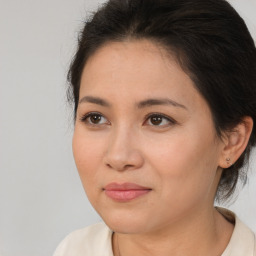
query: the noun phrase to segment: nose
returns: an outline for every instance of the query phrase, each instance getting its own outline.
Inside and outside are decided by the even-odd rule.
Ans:
[[[129,130],[120,128],[113,132],[110,137],[109,140],[104,158],[104,162],[107,167],[113,169],[117,171],[124,171],[130,169],[132,170],[140,168],[143,165],[144,161],[142,153],[139,149],[135,134],[131,129]]]

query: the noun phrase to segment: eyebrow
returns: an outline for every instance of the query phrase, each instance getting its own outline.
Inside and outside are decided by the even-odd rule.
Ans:
[[[175,101],[168,98],[150,98],[137,103],[136,106],[136,107],[140,109],[153,106],[160,105],[170,105],[175,107],[182,108],[187,110],[187,108],[183,105]],[[89,102],[87,103],[91,103],[99,105],[106,107],[111,107],[112,105],[107,101],[101,98],[92,96],[84,96],[83,98],[79,100],[79,104]]]
[[[168,98],[163,98],[155,99],[151,98],[153,99],[149,99],[139,102],[137,105],[137,107],[140,109],[146,107],[148,107],[158,105],[170,105],[176,107],[182,108],[187,110],[187,108],[183,105],[175,101]]]
[[[79,100],[79,104],[84,103],[86,102],[95,104],[100,105],[106,107],[111,107],[111,104],[109,103],[105,100],[101,98],[97,97],[90,96],[87,96],[83,97],[83,98]]]

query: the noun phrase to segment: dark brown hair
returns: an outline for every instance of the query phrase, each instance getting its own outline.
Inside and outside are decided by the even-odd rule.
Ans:
[[[80,82],[82,71],[89,57],[102,46],[108,42],[115,41],[123,41],[129,39],[147,39],[158,43],[171,53],[175,55],[181,66],[194,82],[196,88],[205,99],[210,107],[213,117],[217,134],[221,136],[223,132],[230,130],[240,123],[243,117],[250,116],[256,124],[256,49],[252,38],[243,20],[227,1],[221,0],[110,0],[103,5],[85,24],[78,41],[78,48],[70,67],[68,78],[70,85],[68,92],[69,100],[74,103],[74,113],[75,119],[79,96]],[[246,150],[232,166],[223,170],[217,193],[218,199],[228,199],[232,194],[239,179],[246,181],[246,171],[244,167],[247,161],[252,147],[256,141],[256,132],[254,127]]]

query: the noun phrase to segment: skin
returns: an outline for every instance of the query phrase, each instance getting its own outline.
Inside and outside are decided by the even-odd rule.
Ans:
[[[228,243],[233,230],[233,225],[224,219],[213,206],[214,199],[222,168],[229,167],[225,157],[238,158],[243,149],[235,151],[228,138],[223,140],[217,136],[208,104],[195,88],[193,82],[172,57],[157,45],[147,40],[138,41],[112,42],[105,45],[90,57],[84,68],[81,80],[80,101],[78,106],[73,141],[73,152],[79,174],[88,198],[93,206],[105,222],[115,233],[113,237],[113,251],[117,255],[117,239],[121,255],[194,255],[221,255]],[[128,202],[118,202],[106,196],[103,187],[112,182],[132,182],[151,189],[149,193]],[[142,104],[138,107],[139,103],[148,99],[167,99],[172,100],[172,104]],[[97,124],[85,114],[97,112],[101,119]],[[164,115],[157,124],[148,116],[154,114]],[[99,98],[108,104],[102,105],[102,101],[88,100],[88,96]],[[234,136],[231,141],[234,144],[242,141]]]

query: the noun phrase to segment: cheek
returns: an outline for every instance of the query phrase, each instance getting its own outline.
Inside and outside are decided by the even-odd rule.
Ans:
[[[153,144],[149,147],[147,152],[149,161],[154,170],[157,170],[156,174],[158,174],[159,186],[164,194],[170,198],[170,194],[180,200],[184,198],[190,200],[194,195],[195,199],[198,195],[207,194],[211,189],[214,182],[217,166],[217,148],[214,141],[214,136],[205,136],[201,133],[196,133],[192,134],[190,129],[190,133],[182,133],[182,135],[176,134],[167,138],[164,140],[152,140]]]
[[[85,133],[82,129],[76,128],[74,133],[72,147],[73,145],[73,153],[76,165],[82,182],[85,189],[96,184],[99,166],[101,164],[102,160],[104,148],[104,141],[95,138],[89,134]]]

